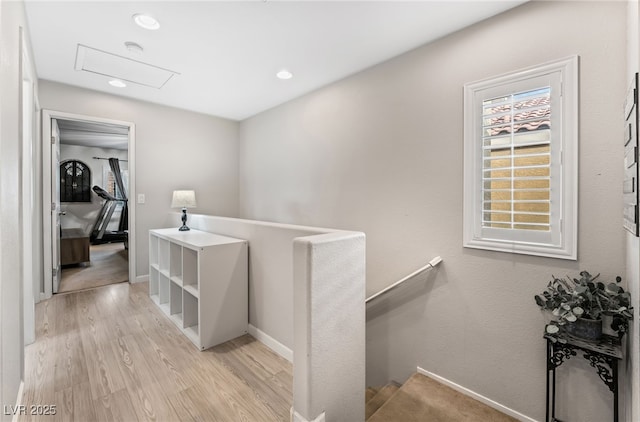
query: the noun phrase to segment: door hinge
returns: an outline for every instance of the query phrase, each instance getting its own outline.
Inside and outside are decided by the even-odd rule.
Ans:
[[[52,277],[56,277],[58,272],[58,269],[57,268],[53,268],[52,271]]]
[[[53,202],[51,204],[51,211],[55,211],[56,209],[56,204],[57,203]]]
[[[51,138],[51,144],[55,144],[56,143],[56,139],[53,135]]]

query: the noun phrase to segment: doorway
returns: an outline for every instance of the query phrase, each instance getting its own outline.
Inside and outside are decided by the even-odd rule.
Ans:
[[[134,127],[132,123],[87,116],[43,110],[43,129],[44,139],[51,140],[51,147],[43,150],[44,204],[51,203],[43,217],[45,240],[45,282],[43,288],[44,296],[48,298],[53,294],[86,289],[135,279],[135,206],[129,199],[135,195]]]

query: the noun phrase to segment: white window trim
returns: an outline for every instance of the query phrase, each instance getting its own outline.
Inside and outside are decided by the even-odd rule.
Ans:
[[[573,260],[577,260],[578,190],[578,56],[571,56],[567,58],[524,69],[496,77],[465,84],[464,91],[464,212],[463,243],[464,247]],[[477,216],[482,212],[482,201],[480,185],[482,172],[482,143],[477,139],[482,135],[478,125],[481,120],[480,109],[474,101],[478,92],[494,87],[524,80],[560,71],[562,103],[560,119],[563,123],[559,141],[562,160],[561,176],[560,233],[559,240],[556,244],[535,243],[516,239],[496,238],[483,235]]]

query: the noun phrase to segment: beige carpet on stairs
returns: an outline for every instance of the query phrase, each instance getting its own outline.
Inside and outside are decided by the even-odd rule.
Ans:
[[[368,403],[377,393],[379,389],[372,387],[368,387],[365,392],[365,403]]]
[[[128,252],[124,247],[124,243],[107,243],[109,244],[93,245],[90,246],[90,263],[66,267],[62,271],[62,275],[58,292],[62,293],[93,288],[106,285],[128,281]]]
[[[392,382],[383,387],[372,397],[366,401],[365,410],[365,420],[368,420],[380,407],[386,403],[389,399],[400,387],[400,385],[394,382]]]
[[[399,389],[374,413],[366,420],[370,422],[517,422],[517,420],[434,380],[421,374],[416,373]]]

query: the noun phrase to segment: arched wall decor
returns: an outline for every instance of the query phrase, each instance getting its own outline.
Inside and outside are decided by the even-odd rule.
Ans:
[[[68,160],[60,163],[60,202],[91,202],[91,171],[88,165],[78,160]]]

